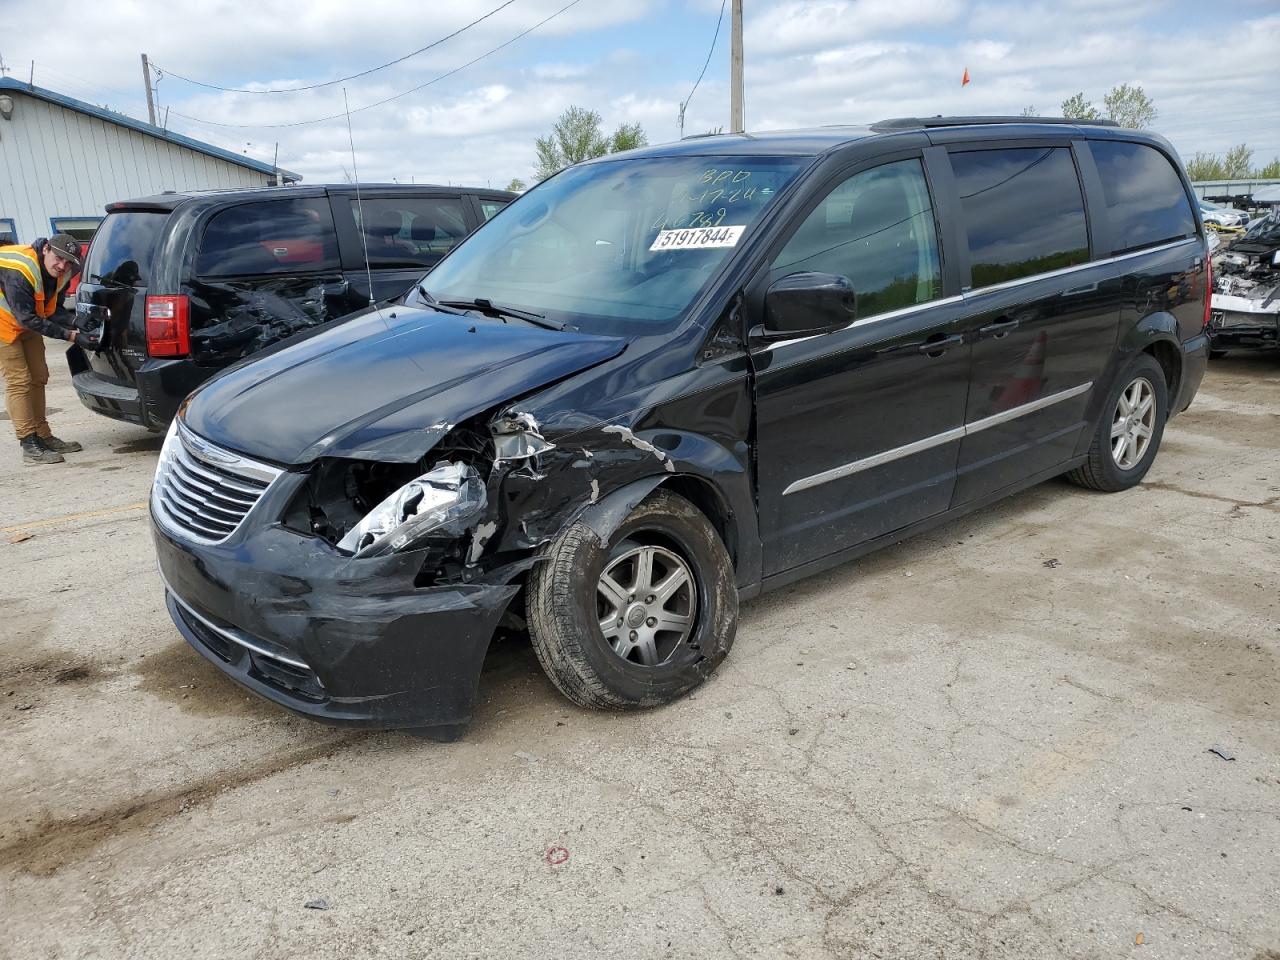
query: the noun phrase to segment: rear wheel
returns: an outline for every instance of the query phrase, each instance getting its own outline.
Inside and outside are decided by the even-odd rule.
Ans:
[[[582,706],[611,709],[640,708],[669,702],[700,684],[728,654],[736,631],[738,602],[731,561],[716,530],[698,509],[678,495],[660,489],[638,506],[605,544],[585,522],[573,523],[553,542],[530,575],[527,604],[529,630],[534,649],[548,677],[563,694]]]
[[[1159,447],[1168,413],[1168,389],[1162,368],[1150,354],[1138,355],[1117,380],[1106,401],[1085,464],[1067,473],[1068,479],[1079,485],[1100,491],[1113,492],[1129,488],[1140,482],[1150,468]]]

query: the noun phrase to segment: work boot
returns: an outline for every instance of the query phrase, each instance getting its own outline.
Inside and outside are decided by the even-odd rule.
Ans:
[[[43,445],[37,435],[34,433],[20,440],[24,463],[31,464],[48,464],[64,462],[65,458],[59,453]]]
[[[84,449],[79,442],[62,440],[53,435],[46,437],[39,437],[41,444],[47,449],[60,454],[80,452]]]

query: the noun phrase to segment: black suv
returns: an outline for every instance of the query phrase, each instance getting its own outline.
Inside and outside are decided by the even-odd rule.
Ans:
[[[405,291],[460,240],[516,196],[505,191],[425,185],[361,185],[346,185],[247,189],[167,194],[110,204],[89,249],[76,299],[77,326],[104,329],[102,349],[92,353],[73,346],[67,353],[75,387],[83,403],[97,413],[163,431],[188,393],[221,369],[291,335]]]
[[[1207,365],[1207,244],[1186,176],[1164,138],[1104,124],[938,117],[811,132],[698,138],[585,162],[543,182],[456,249],[402,298],[219,377],[192,395],[165,440],[151,496],[152,527],[172,620],[196,650],[251,690],[302,713],[330,721],[456,730],[470,715],[486,650],[503,615],[522,614],[542,667],[566,697],[589,707],[634,708],[664,703],[696,686],[725,658],[735,635],[740,599],[812,574],[1059,474],[1096,491],[1133,487],[1153,464],[1167,419],[1190,405]]]

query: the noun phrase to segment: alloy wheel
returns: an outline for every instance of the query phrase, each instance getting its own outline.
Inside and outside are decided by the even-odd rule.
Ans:
[[[679,555],[661,546],[637,545],[611,561],[599,578],[596,594],[600,629],[616,655],[625,660],[645,666],[658,666],[668,661],[693,632],[695,624],[697,589],[690,567]]]
[[[1121,393],[1114,412],[1110,435],[1112,456],[1117,466],[1123,470],[1131,470],[1139,464],[1146,453],[1153,435],[1156,413],[1154,388],[1148,379],[1140,377],[1132,381]]]

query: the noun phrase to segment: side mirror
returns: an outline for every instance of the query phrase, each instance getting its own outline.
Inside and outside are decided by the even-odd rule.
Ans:
[[[783,339],[820,334],[848,326],[856,318],[856,294],[849,278],[833,274],[806,272],[788,275],[774,282],[765,294],[765,321],[762,327],[757,327],[752,333],[765,339]]]

